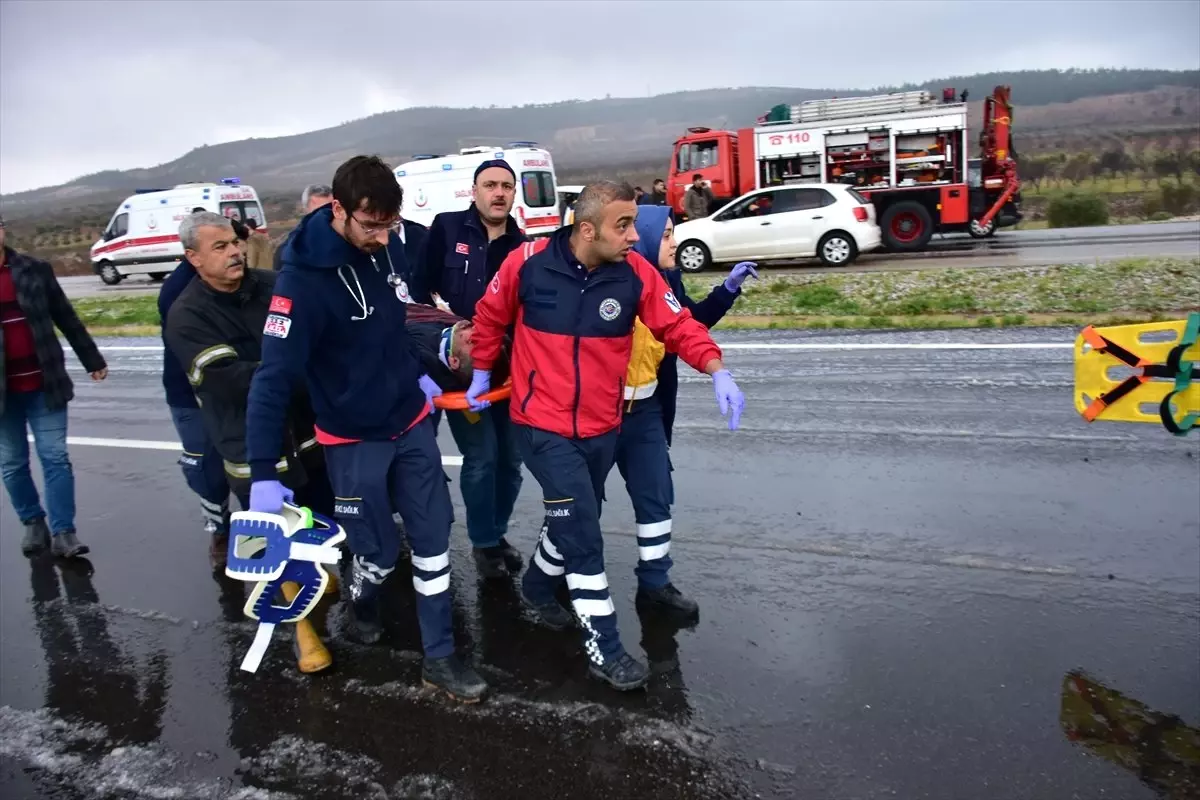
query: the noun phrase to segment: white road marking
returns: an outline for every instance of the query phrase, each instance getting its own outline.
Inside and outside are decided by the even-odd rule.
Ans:
[[[1073,349],[1073,343],[925,343],[750,343],[738,342],[722,344],[718,343],[722,350],[775,350],[790,351],[813,350],[1022,350]]]
[[[718,343],[723,350],[777,350],[781,351],[832,350],[1026,350],[1071,349],[1075,346],[1073,342],[1000,343],[932,342],[906,343],[831,343],[813,342],[799,343],[736,342],[722,344]],[[104,346],[101,350],[115,352],[162,352],[162,346]]]
[[[182,451],[181,442],[165,441],[103,438],[87,437],[69,437],[67,439],[67,445],[78,446],[91,446],[130,449],[172,451]],[[442,455],[442,466],[462,466],[462,456],[456,456]],[[28,441],[33,442],[33,435],[27,436]]]

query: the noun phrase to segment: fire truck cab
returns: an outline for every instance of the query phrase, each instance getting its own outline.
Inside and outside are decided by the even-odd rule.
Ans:
[[[713,193],[716,207],[747,192],[764,187],[809,183],[845,183],[868,197],[876,208],[885,248],[900,251],[923,250],[934,232],[966,232],[980,238],[1019,221],[1019,182],[1010,142],[1011,108],[1008,87],[998,87],[984,102],[984,124],[977,143],[969,136],[966,94],[957,99],[953,89],[944,90],[940,103],[927,91],[810,101],[793,106],[779,105],[759,120],[760,125],[735,132],[693,128],[675,143],[674,156],[668,172],[668,203],[682,215],[684,194],[698,174]],[[969,156],[977,145],[979,158]]]

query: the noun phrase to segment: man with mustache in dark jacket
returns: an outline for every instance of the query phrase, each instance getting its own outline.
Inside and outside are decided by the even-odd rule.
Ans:
[[[511,215],[517,189],[516,173],[505,160],[492,160],[481,163],[474,173],[473,204],[463,211],[441,213],[434,218],[425,246],[425,257],[414,273],[413,300],[431,306],[436,292],[457,316],[471,320],[489,282],[507,256],[527,239]],[[520,553],[506,541],[507,525],[522,484],[521,462],[509,417],[507,401],[473,415],[455,414],[446,418],[463,459],[460,476],[468,533],[478,571],[486,578],[504,578],[519,571],[523,563]]]

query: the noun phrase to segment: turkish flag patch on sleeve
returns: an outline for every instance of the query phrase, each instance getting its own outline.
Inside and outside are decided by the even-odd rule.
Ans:
[[[271,313],[290,314],[292,307],[292,301],[288,298],[280,296],[273,296],[270,303],[269,310]]]
[[[464,243],[456,243],[456,254],[470,255],[470,250],[468,244]]]

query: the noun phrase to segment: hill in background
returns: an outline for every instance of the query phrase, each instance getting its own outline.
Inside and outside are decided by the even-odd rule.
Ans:
[[[939,79],[920,84],[857,91],[760,87],[683,92],[649,97],[566,102],[510,108],[416,108],[379,114],[336,127],[288,137],[246,140],[195,149],[177,160],[153,168],[96,173],[62,185],[0,197],[12,244],[52,261],[64,273],[89,273],[88,250],[109,220],[117,202],[137,188],[162,187],[235,175],[259,190],[272,231],[282,234],[291,226],[300,189],[309,182],[328,182],[337,164],[357,153],[377,153],[395,165],[418,153],[449,153],[465,146],[534,139],[552,150],[561,183],[579,183],[601,177],[625,179],[644,185],[667,170],[673,141],[692,125],[732,129],[749,126],[773,105],[827,97],[927,89],[939,96],[943,86],[968,91],[972,125],[980,125],[982,101],[998,84],[1013,87],[1015,145],[1024,175],[1035,182],[1049,174],[1047,165],[1075,155],[1079,162],[1067,172],[1083,174],[1082,163],[1112,166],[1114,153],[1131,153],[1126,175],[1138,172],[1145,182],[1159,174],[1157,153],[1189,153],[1200,148],[1200,71],[1128,70],[1072,70],[995,73]]]
[[[617,98],[500,108],[455,108],[425,107],[382,113],[331,128],[286,137],[245,140],[198,148],[171,162],[146,169],[98,172],[64,184],[0,197],[6,215],[17,217],[117,200],[135,190],[236,175],[263,193],[293,192],[314,181],[327,182],[338,163],[357,153],[378,153],[393,164],[408,160],[415,153],[450,153],[467,146],[533,139],[551,150],[560,173],[584,173],[637,165],[665,170],[674,140],[690,126],[736,128],[748,126],[771,106],[833,96],[848,96],[925,88],[939,94],[943,86],[968,91],[974,121],[981,119],[981,102],[997,84],[1012,85],[1017,139],[1038,131],[1077,131],[1157,129],[1195,125],[1200,118],[1200,71],[1132,70],[1015,71],[951,77],[914,85],[857,90],[760,87],[683,92],[640,98]]]

